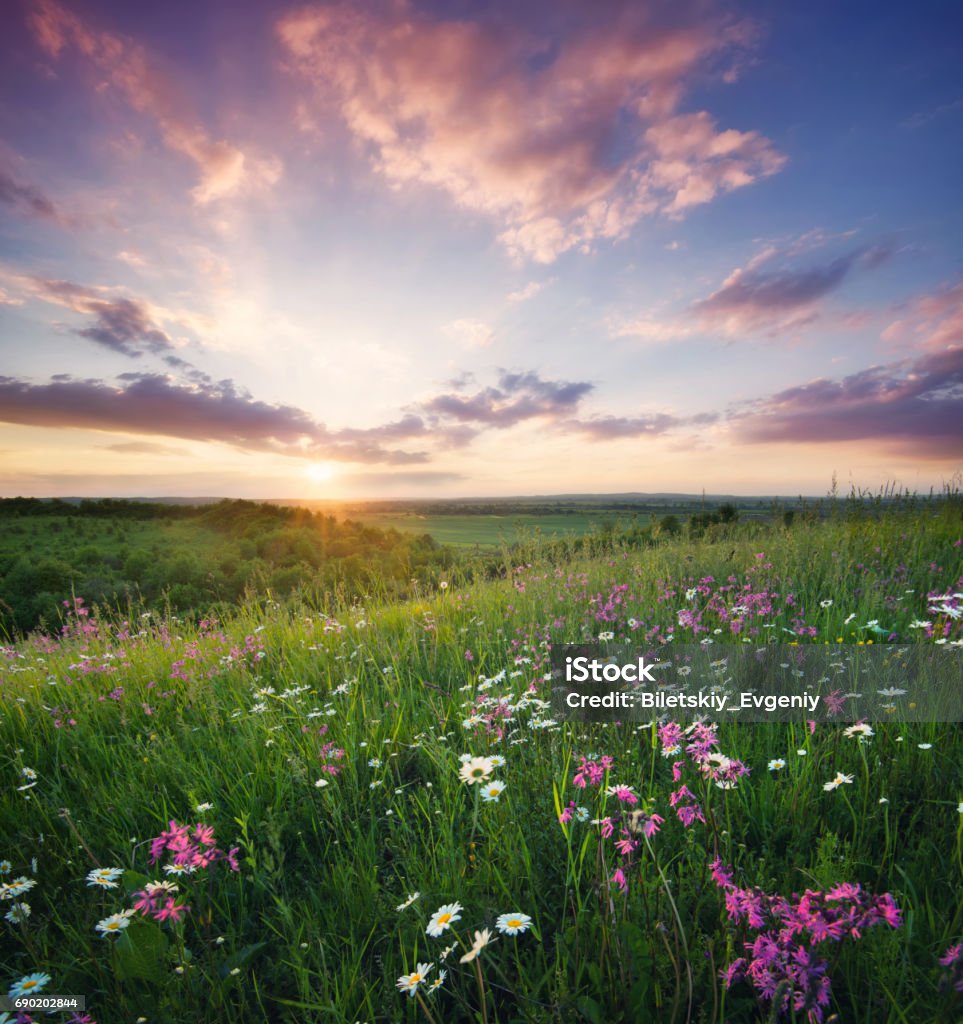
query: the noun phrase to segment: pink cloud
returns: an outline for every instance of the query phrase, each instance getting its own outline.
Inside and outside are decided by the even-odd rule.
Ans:
[[[794,256],[798,250],[794,246],[784,252],[770,245],[743,267],[735,269],[714,293],[692,305],[690,313],[703,329],[734,337],[761,333],[771,337],[792,332],[815,321],[824,315],[826,299],[841,287],[855,271],[876,269],[891,257],[893,251],[885,246],[865,246],[828,260],[799,268],[786,260],[787,256]],[[783,260],[777,267],[770,266],[777,258]]]
[[[800,444],[864,441],[877,442],[927,461],[963,457],[963,347],[923,355],[913,362],[905,361],[865,369],[839,380],[820,378],[751,403],[748,410],[729,417],[736,439],[748,443],[786,442]]]
[[[67,228],[74,226],[74,220],[63,212],[60,207],[38,188],[32,184],[18,180],[0,168],[0,201],[25,214]]]
[[[919,297],[911,302],[902,310],[900,319],[893,321],[882,333],[882,338],[887,341],[904,342],[908,340],[915,346],[936,351],[963,345],[963,281]]]
[[[43,384],[0,375],[0,422],[59,429],[81,429],[170,437],[206,442],[218,442],[249,451],[266,451],[306,459],[326,458],[363,463],[410,464],[428,461],[425,453],[386,449],[380,443],[382,432],[377,428],[367,431],[330,431],[300,408],[261,402],[227,379],[215,383],[205,378],[182,383],[165,374],[125,373],[114,382],[92,379],[78,380],[62,374]],[[383,432],[386,439],[413,434],[412,426],[407,423],[386,425]]]
[[[39,45],[52,60],[62,59],[68,51],[74,51],[105,77],[105,85],[119,92],[132,109],[154,121],[166,146],[195,162],[201,177],[192,192],[193,199],[201,205],[236,194],[243,189],[266,187],[276,183],[282,171],[278,158],[260,156],[222,140],[214,139],[200,123],[189,102],[181,93],[172,77],[164,71],[142,46],[121,35],[96,29],[54,0],[36,0],[27,21]]]
[[[567,250],[625,236],[642,217],[661,211],[671,215],[777,172],[785,160],[759,133],[717,129],[708,113],[681,114],[678,109],[688,80],[713,60],[732,55],[749,40],[746,26],[706,14],[704,3],[673,4],[669,21],[650,4],[609,4],[605,22],[562,39],[537,38],[517,30],[480,22],[434,20],[402,0],[377,14],[352,5],[310,6],[281,18],[276,28],[291,69],[315,85],[317,105],[337,112],[391,187],[419,184],[444,189],[459,206],[498,218],[504,226],[499,238],[514,256],[548,264]]]

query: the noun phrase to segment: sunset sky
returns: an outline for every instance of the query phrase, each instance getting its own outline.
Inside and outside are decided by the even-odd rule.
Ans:
[[[622,491],[825,494],[836,472],[841,489],[893,482],[925,491],[963,468],[963,5],[953,2],[523,2],[280,3],[247,1],[7,0],[0,20],[0,495],[223,495],[249,497],[447,496]]]

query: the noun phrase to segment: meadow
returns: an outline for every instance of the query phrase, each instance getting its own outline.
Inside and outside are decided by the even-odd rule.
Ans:
[[[505,548],[503,578],[473,580],[438,564],[399,601],[380,589],[325,607],[263,595],[232,608],[187,617],[145,609],[128,618],[100,614],[78,593],[66,602],[61,623],[7,642],[0,652],[0,971],[0,991],[84,994],[88,1016],[58,1016],[76,1023],[165,1022],[674,1022],[837,1021],[865,1024],[935,1024],[963,1019],[963,745],[958,724],[703,724],[684,730],[671,720],[631,725],[577,725],[551,718],[545,679],[551,645],[602,636],[653,643],[754,643],[959,645],[963,634],[963,523],[959,498],[899,509],[852,505],[821,521],[727,524],[635,545]]]
[[[451,561],[450,553],[424,532],[372,528],[360,522],[310,510],[244,501],[222,501],[202,506],[99,500],[74,503],[28,499],[0,499],[0,636],[29,630],[56,620],[64,601],[79,593],[88,602],[121,611],[137,606],[163,608],[178,614],[219,603],[230,607],[252,590],[284,598],[298,590],[324,603],[329,592],[349,599],[376,585],[384,596],[403,593],[411,581],[433,575]]]
[[[357,514],[358,521],[377,528],[430,535],[438,543],[463,548],[499,548],[516,544],[590,535],[615,521],[612,515],[598,512],[494,513],[435,514],[431,513],[389,513],[368,511]],[[632,525],[648,525],[649,519],[636,516],[631,521]]]

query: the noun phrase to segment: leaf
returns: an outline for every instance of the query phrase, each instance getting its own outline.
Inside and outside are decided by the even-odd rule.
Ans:
[[[114,944],[115,973],[120,980],[136,978],[158,982],[164,981],[163,959],[168,947],[168,941],[165,935],[155,924],[143,919],[135,918],[120,935]]]
[[[243,968],[249,964],[261,950],[267,946],[268,942],[258,942],[244,947],[228,957],[219,969],[219,976],[223,979],[227,979],[234,968]]]
[[[130,894],[143,889],[147,883],[152,880],[147,875],[131,870],[124,870],[122,877],[122,883],[126,892]]]
[[[578,1010],[585,1018],[594,1024],[604,1024],[604,1019],[602,1013],[602,1006],[589,996],[581,996],[578,1001]]]

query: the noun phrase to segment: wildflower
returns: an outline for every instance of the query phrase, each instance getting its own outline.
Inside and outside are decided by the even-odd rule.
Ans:
[[[803,748],[801,748],[796,750],[797,756],[807,756],[807,751]]]
[[[780,758],[771,760],[768,764],[768,769],[771,771],[779,771],[786,767],[786,761]]]
[[[0,883],[0,899],[5,900],[17,897],[26,893],[36,885],[36,881],[25,876],[21,876],[8,883]]]
[[[367,761],[369,767],[376,769],[382,767],[382,761],[377,758],[372,758]]]
[[[484,757],[474,757],[463,765],[459,771],[459,775],[462,780],[470,785],[486,780],[491,774],[494,768],[490,758]]]
[[[129,926],[130,920],[130,915],[135,911],[131,910],[112,915],[102,920],[95,926],[95,930],[101,932],[104,937],[114,934],[118,934]]]
[[[208,802],[197,804],[194,810],[198,813],[202,813],[213,809],[213,804]]]
[[[499,932],[503,934],[514,935],[527,931],[533,921],[528,915],[521,913],[501,914],[496,921],[496,927]]]
[[[195,871],[195,867],[190,864],[175,864],[164,865],[163,870],[166,874],[177,876],[191,874]]]
[[[408,975],[403,975],[397,980],[396,985],[401,992],[406,992],[410,997],[414,997],[418,988],[434,965],[432,964],[419,963],[415,971]]]
[[[609,641],[614,639],[614,633],[610,631],[602,632],[598,635],[598,641]]]
[[[622,785],[609,786],[605,791],[607,796],[614,796],[621,802],[630,805],[635,805],[638,801],[638,797],[630,787]]]
[[[919,743],[918,748],[922,750],[927,750],[931,749],[933,745],[929,743]]]
[[[12,870],[12,863],[8,860],[0,861],[0,874],[9,874]]]
[[[498,802],[501,794],[506,787],[505,783],[499,780],[494,780],[486,782],[482,791],[482,798],[487,802]]]
[[[869,738],[875,735],[868,723],[857,723],[844,730],[844,736],[849,737],[859,736],[861,739],[865,738]]]
[[[499,768],[504,767],[506,763],[506,759],[501,755],[496,754],[494,755],[490,755],[489,758],[494,768]]]
[[[401,912],[411,906],[420,896],[420,892],[416,892],[408,895],[405,901],[400,904],[396,907],[396,912]]]
[[[474,940],[470,951],[460,958],[459,963],[467,963],[477,958],[480,954],[481,950],[487,946],[491,940],[491,932],[487,929],[480,931],[475,931],[474,936]]]
[[[438,976],[429,986],[428,991],[429,995],[442,986],[447,976],[447,971],[441,969]]]
[[[888,688],[877,690],[878,694],[885,697],[892,697],[905,695],[908,691],[907,690],[894,687],[888,687]]]
[[[823,787],[825,791],[830,791],[834,790],[843,784],[851,784],[853,781],[853,776],[838,772],[834,779],[829,782],[825,783]]]
[[[314,785],[317,788],[323,788],[329,785],[329,781],[325,779],[320,778],[315,781]]]
[[[461,905],[457,902],[449,905],[443,905],[430,919],[426,932],[430,937],[438,937],[456,921],[460,920]]]
[[[89,872],[87,876],[87,886],[98,886],[104,889],[110,889],[117,888],[117,880],[123,873],[123,869],[117,868],[99,868]]]
[[[51,979],[50,975],[41,972],[37,972],[24,977],[19,981],[13,984],[8,991],[8,998],[14,998],[20,996],[31,995],[42,990]]]
[[[37,779],[37,772],[31,768],[27,767],[22,768],[20,773],[22,777],[30,781],[33,781]]]
[[[831,607],[833,603],[832,599],[825,599],[820,602],[820,608],[827,608]]]
[[[961,801],[958,805],[958,813],[963,814],[963,801]]]
[[[939,958],[939,965],[952,970],[948,971],[947,975],[942,984],[953,983],[955,990],[963,993],[963,944],[958,943],[946,949],[943,956]]]
[[[4,915],[6,920],[12,924],[19,924],[26,920],[31,914],[31,908],[29,904],[24,902],[18,902],[13,905],[8,913]]]

